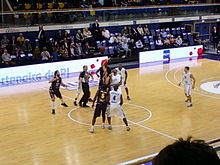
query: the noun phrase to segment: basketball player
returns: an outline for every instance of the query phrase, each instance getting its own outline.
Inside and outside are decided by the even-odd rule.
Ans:
[[[53,78],[48,82],[52,84],[51,85],[49,89],[49,92],[51,99],[52,114],[55,114],[55,96],[61,100],[61,105],[65,107],[68,107],[68,105],[64,102],[61,94],[59,88],[60,90],[60,85],[65,86],[63,87],[67,87],[69,86],[63,83],[58,70],[57,69],[54,73],[54,78]]]
[[[185,95],[187,99],[184,101],[189,103],[188,104],[187,107],[192,107],[192,100],[191,93],[191,89],[194,89],[196,80],[195,81],[195,77],[191,74],[193,73],[189,72],[190,69],[187,65],[184,69],[184,73],[182,79],[179,83],[178,85],[180,86],[183,82],[184,83],[184,87]]]
[[[102,124],[101,126],[104,130],[105,126],[104,124],[106,119],[106,118],[105,114],[106,116],[107,100],[107,90],[108,86],[107,85],[103,85],[103,86],[99,88],[96,94],[94,100],[93,98],[93,102],[92,106],[93,108],[96,101],[97,99],[96,107],[94,113],[94,115],[92,121],[92,127],[90,128],[90,132],[93,133],[94,133],[94,127],[96,122],[96,118],[101,116],[100,115],[102,114]]]
[[[128,89],[127,84],[127,79],[128,75],[126,70],[127,69],[123,68],[122,64],[119,64],[117,68],[116,67],[117,73],[117,74],[121,75],[122,81],[122,85],[121,86],[123,89],[124,87],[127,95],[127,100],[131,100],[131,98],[130,98]]]
[[[107,118],[108,122],[109,126],[108,124],[108,129],[110,130],[112,129],[111,122],[111,117],[115,116],[116,117],[123,119],[123,123],[124,122],[126,126],[126,130],[129,131],[130,131],[130,126],[129,128],[128,123],[123,110],[121,106],[122,106],[123,102],[122,94],[119,92],[118,91],[118,86],[114,86],[112,91],[110,91],[109,96],[108,103],[109,105],[107,109]]]
[[[101,64],[101,66],[96,72],[97,77],[100,79],[99,86],[100,88],[103,84],[108,85],[109,85],[110,76],[111,72],[111,70],[108,66],[108,60],[103,60]]]
[[[121,87],[120,87],[122,83],[122,78],[120,74],[117,74],[117,70],[115,69],[113,69],[110,77],[110,82],[111,90],[113,90],[113,87],[116,86],[117,86],[120,92],[121,92]]]

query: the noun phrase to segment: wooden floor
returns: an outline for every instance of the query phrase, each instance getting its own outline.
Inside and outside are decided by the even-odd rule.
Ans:
[[[61,90],[69,107],[67,108],[60,107],[58,99],[56,103],[58,107],[56,116],[50,115],[50,101],[48,91],[43,89],[38,85],[32,84],[31,87],[40,89],[31,92],[24,92],[25,86],[13,87],[13,92],[7,92],[10,88],[1,89],[0,98],[0,165],[112,165],[157,152],[177,138],[191,135],[196,138],[207,140],[215,139],[220,137],[220,127],[219,123],[220,117],[220,95],[213,94],[202,91],[199,87],[202,81],[209,78],[209,81],[220,80],[220,62],[208,60],[197,60],[195,61],[187,61],[178,63],[146,67],[128,70],[129,77],[128,84],[132,99],[131,101],[125,101],[124,109],[130,124],[136,124],[131,126],[131,132],[126,132],[124,126],[120,126],[122,124],[120,120],[114,118],[113,123],[118,126],[111,131],[96,126],[94,135],[88,132],[90,126],[86,125],[91,123],[93,112],[92,108],[86,109],[81,108],[77,109],[73,106],[71,98],[75,97],[75,91],[71,91]],[[181,78],[182,68],[186,65],[192,66],[191,71],[197,79],[195,93],[193,93],[193,108],[187,108],[184,100],[183,89],[176,88],[177,80]],[[93,96],[96,88],[92,88]],[[44,84],[45,88],[50,84]],[[101,124],[99,118],[97,124]],[[146,119],[147,121],[141,122]]]

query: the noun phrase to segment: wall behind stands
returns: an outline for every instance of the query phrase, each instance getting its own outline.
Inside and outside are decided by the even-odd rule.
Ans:
[[[108,27],[108,28],[112,34],[113,33],[120,32],[124,26],[138,25],[141,24],[148,24],[149,28],[152,29],[157,29],[167,27],[177,27],[184,26],[184,24],[192,24],[196,21],[207,20],[212,21],[216,21],[217,23],[217,19],[220,19],[220,15],[213,15],[211,16],[201,16],[173,18],[150,19],[139,20],[127,21],[105,22],[100,22],[100,27]],[[37,35],[36,31],[38,31],[38,27],[36,26],[34,27],[24,27],[10,28],[6,28],[0,29],[0,39],[5,34],[10,37],[14,35],[16,36],[20,33],[22,32],[24,34],[25,38],[29,39],[33,42],[37,37]],[[45,25],[44,28],[46,31],[47,38],[54,38],[54,37],[58,31],[59,30],[69,30],[70,32],[70,36],[75,36],[77,30],[80,29],[84,28],[89,27],[89,23],[85,23],[87,24],[75,24],[61,25],[57,25],[51,26]],[[201,31],[198,32],[202,32],[202,29]],[[169,23],[171,24],[166,24]]]

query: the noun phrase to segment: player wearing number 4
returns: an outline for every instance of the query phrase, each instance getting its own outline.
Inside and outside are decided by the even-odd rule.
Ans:
[[[109,96],[107,101],[109,105],[107,109],[107,118],[108,122],[109,126],[108,124],[108,129],[110,130],[112,129],[111,122],[111,117],[115,116],[116,117],[123,119],[123,123],[124,122],[126,126],[126,130],[129,131],[130,131],[130,126],[129,128],[128,123],[124,112],[121,106],[122,106],[123,102],[122,94],[118,91],[118,86],[114,86],[112,91],[110,91]]]
[[[179,83],[178,85],[180,86],[183,82],[184,83],[184,87],[185,95],[187,99],[184,101],[189,103],[188,104],[187,107],[192,107],[192,100],[191,93],[191,89],[194,89],[196,80],[195,81],[195,77],[191,74],[193,73],[189,72],[190,69],[187,65],[184,69],[184,73],[182,79]]]
[[[128,89],[127,84],[127,79],[128,75],[126,70],[127,69],[123,68],[122,64],[119,64],[117,68],[116,67],[117,73],[117,74],[121,75],[122,81],[122,85],[121,86],[123,89],[124,87],[127,95],[127,100],[131,100],[131,98],[130,98]]]
[[[59,90],[60,89],[60,85],[65,86],[63,87],[67,87],[69,86],[63,83],[58,70],[56,70],[54,74],[54,78],[53,78],[48,82],[52,84],[51,85],[49,89],[49,92],[51,99],[52,114],[55,114],[55,96],[59,98],[61,101],[61,105],[65,107],[68,107],[68,105],[64,102],[61,94]]]

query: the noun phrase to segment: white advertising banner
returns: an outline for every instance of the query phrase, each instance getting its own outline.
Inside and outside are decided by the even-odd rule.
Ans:
[[[176,48],[165,49],[150,51],[140,52],[139,55],[139,62],[140,64],[149,62],[164,61],[168,61],[174,59],[180,58],[193,57],[200,56],[203,51],[203,46],[201,45],[197,45],[195,46],[184,47]]]
[[[108,58],[107,56],[103,56],[103,57],[92,58],[86,59],[75,60],[59,62],[55,62],[39,64],[22,66],[5,68],[1,68],[0,71],[0,86],[20,84],[23,83],[35,82],[50,79],[53,75],[55,70],[59,70],[62,76],[67,77],[72,73],[74,73],[82,71],[84,65],[87,65],[90,71],[95,70],[97,70],[101,65],[101,61],[106,59]]]

